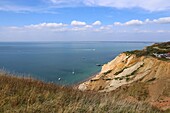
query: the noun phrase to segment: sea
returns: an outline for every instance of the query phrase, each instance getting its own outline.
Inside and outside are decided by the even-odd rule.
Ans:
[[[116,57],[116,56],[122,52],[132,50],[143,49],[144,47],[152,44],[152,42],[122,42],[102,41],[100,42],[0,42],[0,69],[9,72],[18,76],[31,77],[42,81],[47,82],[53,83],[61,85],[73,85],[85,80],[97,73],[101,70],[101,66],[98,66],[104,64],[110,61]]]

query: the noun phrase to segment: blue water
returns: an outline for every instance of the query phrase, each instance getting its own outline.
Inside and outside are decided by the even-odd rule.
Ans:
[[[74,84],[86,79],[92,75],[100,71],[101,67],[96,66],[96,64],[102,64],[106,63],[114,58],[120,53],[124,51],[137,49],[141,49],[148,45],[152,43],[140,42],[42,42],[4,42],[0,42],[0,68],[9,71],[13,73],[20,73],[17,75],[24,76],[31,76],[38,79],[48,82],[53,82],[57,84],[68,85]],[[58,80],[59,77],[62,80]]]

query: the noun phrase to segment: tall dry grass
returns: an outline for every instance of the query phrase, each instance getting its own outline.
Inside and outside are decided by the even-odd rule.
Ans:
[[[31,79],[32,78],[22,78],[16,77],[4,72],[0,72],[0,113],[74,113],[128,113],[157,113],[162,112],[152,107],[148,104],[143,102],[130,102],[123,100],[125,99],[120,99],[120,94],[108,93],[86,92],[82,92],[78,90],[76,90],[70,87],[64,87],[49,83],[44,83],[40,81]]]

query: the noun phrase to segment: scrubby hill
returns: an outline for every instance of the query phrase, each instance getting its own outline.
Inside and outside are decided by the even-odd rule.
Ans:
[[[139,50],[129,51],[124,52],[124,53],[129,54],[134,54],[138,57],[145,56],[150,56],[155,57],[154,53],[155,55],[155,53],[158,54],[165,54],[170,52],[170,42],[166,42],[162,43],[156,43],[150,46],[145,47],[143,50]],[[165,58],[158,58],[161,60],[168,60]]]

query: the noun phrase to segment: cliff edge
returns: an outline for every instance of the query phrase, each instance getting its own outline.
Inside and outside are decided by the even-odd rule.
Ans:
[[[141,100],[141,99],[145,101],[149,102],[153,105],[158,107],[162,109],[166,109],[170,108],[170,62],[169,55],[170,49],[170,42],[165,42],[167,43],[158,43],[151,46],[146,47],[145,49],[141,50],[130,51],[122,53],[116,57],[116,58],[104,65],[103,66],[100,73],[90,80],[83,83],[78,86],[78,89],[83,90],[91,90],[100,92],[104,92],[119,91],[122,89],[126,91],[123,93],[129,94],[128,96],[134,97],[134,99]]]

